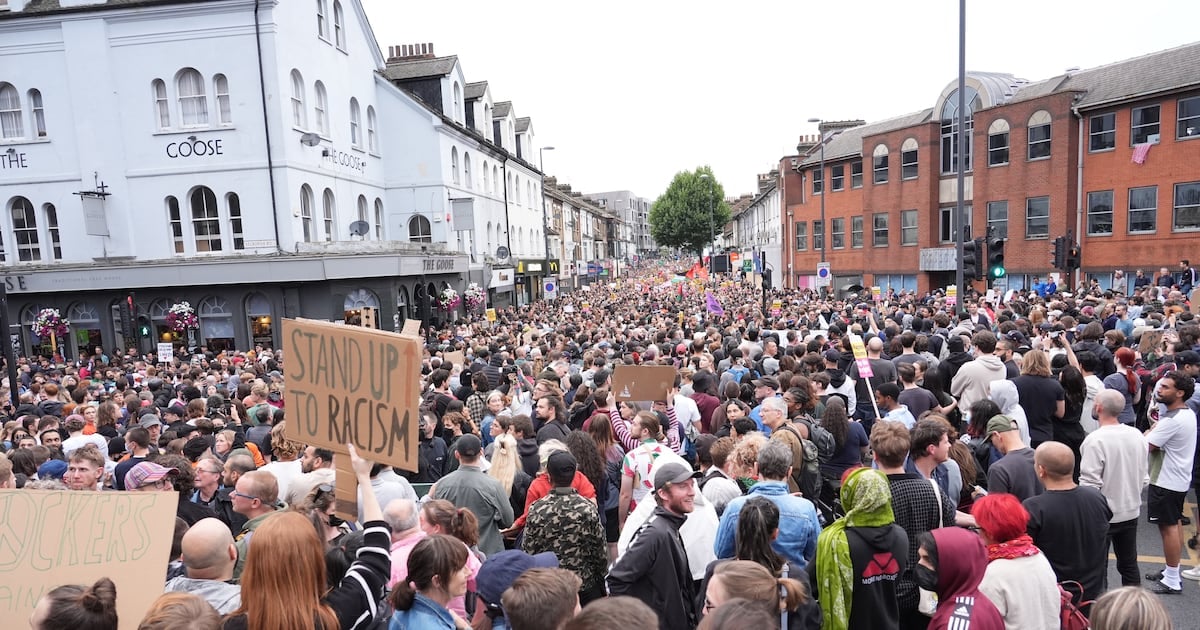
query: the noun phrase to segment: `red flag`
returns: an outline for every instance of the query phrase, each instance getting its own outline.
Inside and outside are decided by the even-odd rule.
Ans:
[[[1148,153],[1153,143],[1146,142],[1141,144],[1135,145],[1131,161],[1139,165],[1144,163],[1148,155]]]

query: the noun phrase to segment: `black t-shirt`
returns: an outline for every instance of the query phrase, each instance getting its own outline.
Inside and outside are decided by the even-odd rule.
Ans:
[[[131,469],[137,464],[147,460],[146,456],[138,457],[131,456],[130,458],[122,462],[118,463],[114,469],[113,476],[113,483],[116,490],[125,490],[124,480],[127,473]]]
[[[937,397],[930,391],[920,387],[902,389],[898,398],[899,403],[906,406],[914,418],[919,418],[922,414],[939,406]]]
[[[895,365],[891,360],[883,359],[868,359],[873,375],[868,379],[861,378],[858,372],[857,364],[852,362],[846,371],[847,376],[855,380],[855,392],[859,408],[870,407],[873,396],[868,390],[867,381],[870,380],[871,392],[881,384],[886,383],[895,383],[897,379],[897,373]]]
[[[1053,423],[1058,401],[1064,401],[1065,395],[1061,385],[1055,378],[1029,375],[1024,375],[1012,380],[1019,394],[1019,402],[1027,417],[1032,445],[1036,445],[1053,439]]]
[[[1043,552],[1054,570],[1059,581],[1070,580],[1079,582],[1084,590],[1083,600],[1094,600],[1101,594],[1103,582],[1107,569],[1107,525],[1113,514],[1103,494],[1097,488],[1078,486],[1072,490],[1050,491],[1024,501],[1023,505],[1030,514],[1027,530],[1034,542]]]

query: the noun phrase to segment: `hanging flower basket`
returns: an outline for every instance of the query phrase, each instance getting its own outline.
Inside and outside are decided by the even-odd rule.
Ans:
[[[453,288],[447,287],[440,292],[437,299],[437,303],[438,309],[447,312],[455,310],[461,303],[462,300],[458,293]]]
[[[465,299],[468,310],[474,311],[480,310],[484,305],[486,300],[486,291],[477,283],[471,282],[464,292]]]
[[[46,308],[39,311],[31,328],[34,335],[41,339],[45,339],[55,336],[62,337],[68,334],[69,330],[69,321],[63,318],[58,309]]]
[[[198,317],[189,302],[185,301],[171,305],[167,313],[166,318],[167,323],[171,330],[180,333],[197,329],[199,325]]]

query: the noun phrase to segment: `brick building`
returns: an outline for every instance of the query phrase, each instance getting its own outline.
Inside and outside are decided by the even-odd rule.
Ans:
[[[1006,238],[1007,286],[1014,289],[1030,285],[1034,276],[1050,273],[1052,240],[1069,232],[1082,247],[1082,270],[1073,281],[1096,278],[1105,289],[1112,285],[1114,271],[1144,268],[1149,276],[1163,265],[1174,271],[1180,259],[1200,260],[1194,233],[1200,232],[1200,141],[1200,103],[1200,42],[1034,83],[996,72],[967,74],[965,128],[970,135],[964,178],[965,222],[971,238],[994,234]],[[939,95],[931,109],[848,128],[838,123],[821,123],[825,163],[822,171],[819,143],[803,139],[795,155],[781,159],[785,282],[792,287],[812,287],[823,246],[838,289],[856,284],[925,291],[952,284],[956,265],[952,217],[957,200],[956,139],[957,84],[955,80]],[[825,226],[821,221],[821,196],[825,196]]]

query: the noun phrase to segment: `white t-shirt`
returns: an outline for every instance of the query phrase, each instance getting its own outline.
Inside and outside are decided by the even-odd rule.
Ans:
[[[98,433],[88,435],[81,434],[67,439],[62,442],[61,446],[64,456],[68,457],[76,450],[88,444],[92,444],[96,445],[101,454],[107,458],[108,454],[108,441],[104,436]]]
[[[1157,476],[1151,479],[1151,483],[1165,489],[1184,493],[1190,488],[1197,433],[1196,415],[1188,408],[1184,407],[1163,415],[1146,436],[1147,442],[1163,451],[1163,462]]]
[[[1099,427],[1098,421],[1092,417],[1092,413],[1094,405],[1094,401],[1097,394],[1105,389],[1103,380],[1095,374],[1092,374],[1084,377],[1086,388],[1086,396],[1083,404],[1080,422],[1085,431],[1089,434],[1094,431]]]
[[[701,415],[695,402],[690,398],[682,394],[677,394],[674,398],[674,403],[677,420],[687,430],[689,437],[693,437],[692,423],[699,423],[701,419]]]

